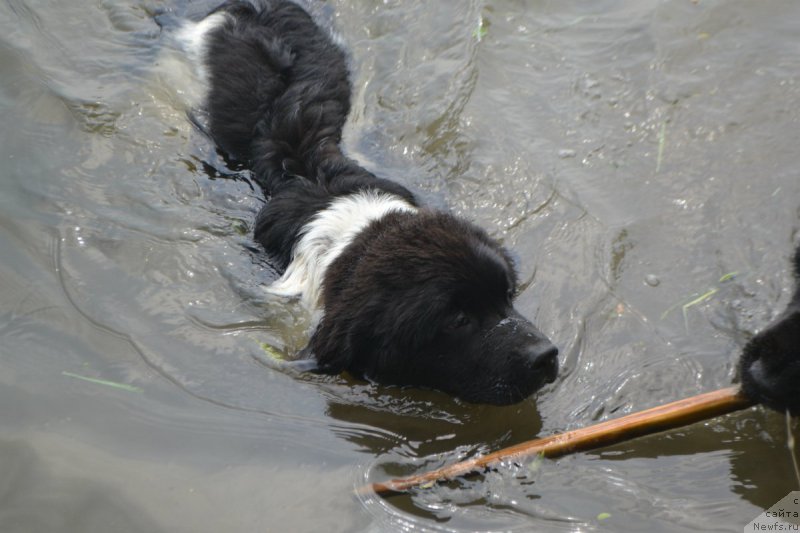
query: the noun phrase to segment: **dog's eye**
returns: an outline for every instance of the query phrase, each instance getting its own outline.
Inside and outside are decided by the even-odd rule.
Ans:
[[[469,317],[463,312],[458,312],[453,318],[449,325],[449,329],[454,330],[462,328],[468,325],[470,321]]]

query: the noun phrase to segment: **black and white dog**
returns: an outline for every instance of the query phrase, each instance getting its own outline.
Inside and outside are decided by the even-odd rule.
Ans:
[[[305,10],[288,0],[256,2],[231,1],[221,6],[201,21],[183,24],[176,36],[180,44],[196,66],[205,91],[201,104],[208,116],[210,134],[221,150],[250,167],[269,200],[256,219],[255,236],[284,273],[269,289],[275,293],[297,297],[320,317],[306,350],[324,374],[345,371],[380,383],[435,388],[474,403],[509,404],[522,400],[557,377],[557,348],[512,306],[517,281],[508,253],[482,230],[457,217],[422,207],[408,189],[372,174],[344,155],[339,143],[350,106],[351,86],[345,56],[328,31],[319,28]]]

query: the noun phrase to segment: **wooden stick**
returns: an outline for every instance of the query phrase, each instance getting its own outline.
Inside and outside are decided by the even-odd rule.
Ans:
[[[698,395],[583,428],[525,442],[482,456],[460,462],[425,473],[366,485],[356,490],[360,494],[402,492],[419,485],[456,477],[481,470],[494,463],[506,460],[517,459],[537,454],[547,457],[556,457],[579,451],[603,447],[637,437],[683,426],[736,411],[754,405],[737,387],[731,387]]]

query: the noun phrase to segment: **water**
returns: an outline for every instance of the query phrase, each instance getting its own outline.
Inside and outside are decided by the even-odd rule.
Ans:
[[[789,297],[788,254],[800,226],[800,183],[795,165],[800,95],[800,4],[791,1],[443,2],[340,0],[319,10],[337,26],[354,57],[355,109],[345,135],[348,151],[373,170],[407,184],[429,201],[475,220],[512,249],[524,284],[517,306],[562,348],[562,376],[534,399],[504,408],[466,405],[435,392],[379,387],[339,377],[308,377],[275,359],[302,346],[307,318],[299,308],[260,290],[276,275],[252,242],[251,227],[262,200],[240,171],[228,168],[186,120],[178,96],[158,74],[167,41],[151,18],[158,9],[203,12],[203,4],[10,0],[0,5],[0,435],[0,531],[231,531],[472,530],[615,531],[736,530],[795,488],[783,416],[756,408],[694,426],[560,459],[502,465],[491,472],[388,499],[354,496],[354,488],[369,480],[421,471],[545,434],[578,427],[732,383],[742,343],[780,310]]]

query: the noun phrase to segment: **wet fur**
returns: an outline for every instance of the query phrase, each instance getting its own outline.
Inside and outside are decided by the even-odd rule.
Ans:
[[[351,88],[344,53],[302,8],[286,0],[260,3],[228,2],[211,15],[214,24],[186,26],[180,36],[200,58],[207,93],[204,106],[209,116],[211,136],[223,151],[250,167],[269,200],[256,219],[255,236],[285,275],[270,289],[281,294],[297,296],[322,315],[305,352],[318,362],[319,372],[336,373],[344,371],[383,383],[431,387],[471,401],[500,404],[517,402],[556,378],[556,349],[533,325],[512,307],[517,278],[507,252],[481,229],[458,217],[424,208],[409,190],[391,181],[377,177],[344,155],[340,146],[342,130],[349,112]]]
[[[780,411],[788,410],[795,415],[800,415],[800,246],[798,246],[793,257],[793,268],[795,280],[795,292],[785,311],[765,329],[750,340],[743,352],[740,369],[743,390],[750,398]]]

